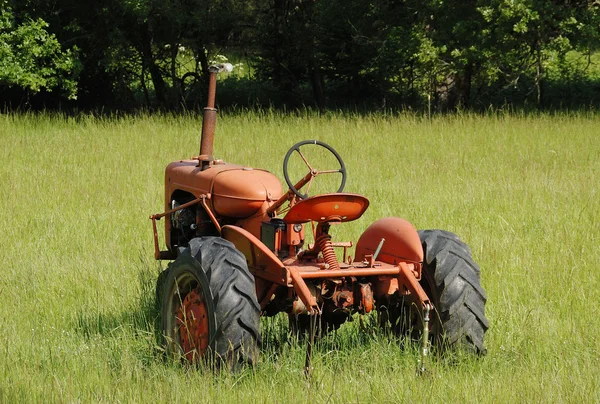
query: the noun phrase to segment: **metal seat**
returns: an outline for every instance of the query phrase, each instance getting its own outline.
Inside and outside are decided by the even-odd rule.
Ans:
[[[293,206],[283,219],[286,224],[298,224],[312,221],[320,223],[333,222],[346,222],[355,220],[361,217],[369,205],[369,200],[362,195],[346,193],[333,193],[314,196],[300,201]]]

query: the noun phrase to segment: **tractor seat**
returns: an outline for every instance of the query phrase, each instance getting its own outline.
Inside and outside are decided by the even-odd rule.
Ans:
[[[343,222],[352,221],[360,218],[369,206],[369,200],[362,195],[346,193],[333,193],[314,196],[300,201],[293,206],[282,220],[287,224],[299,224],[311,221],[320,223],[331,222]]]

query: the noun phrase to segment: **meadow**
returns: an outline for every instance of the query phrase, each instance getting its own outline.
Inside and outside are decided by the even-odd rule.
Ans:
[[[155,330],[154,282],[165,263],[154,261],[150,214],[162,211],[164,168],[169,162],[198,154],[201,120],[195,116],[147,115],[106,118],[44,114],[0,114],[0,245],[3,253],[0,274],[0,402],[191,402],[254,403],[541,402],[600,402],[600,269],[600,114],[592,112],[524,115],[519,113],[461,114],[428,118],[412,114],[382,114],[302,113],[286,115],[267,111],[222,114],[217,124],[215,155],[227,161],[268,169],[283,179],[281,167],[286,150],[298,141],[315,138],[331,144],[345,159],[349,177],[345,191],[365,194],[372,202],[363,218],[336,228],[336,240],[355,240],[372,221],[385,216],[402,216],[421,229],[438,228],[456,232],[470,247],[481,268],[482,284],[488,295],[486,314],[491,324],[486,336],[487,356],[479,359],[465,356],[429,358],[427,375],[416,376],[417,349],[375,328],[371,318],[347,324],[317,345],[314,354],[314,373],[310,381],[303,377],[305,345],[288,336],[284,318],[263,319],[263,349],[258,365],[235,374],[216,374],[164,360]]]

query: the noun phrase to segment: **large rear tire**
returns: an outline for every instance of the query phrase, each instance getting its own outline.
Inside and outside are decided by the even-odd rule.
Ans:
[[[484,309],[487,298],[486,294],[480,283],[480,268],[474,261],[469,247],[464,243],[453,233],[440,230],[422,230],[418,232],[423,246],[424,256],[421,284],[436,307],[431,319],[431,333],[434,343],[438,348],[463,349],[478,354],[485,355],[484,335],[489,326],[488,321],[484,313]]]
[[[233,370],[244,364],[252,365],[258,359],[258,346],[260,342],[260,308],[257,301],[254,278],[248,269],[245,257],[228,241],[218,237],[192,238],[189,245],[159,278],[157,286],[157,295],[161,300],[161,322],[166,353],[192,363],[205,361],[217,368],[226,368]]]

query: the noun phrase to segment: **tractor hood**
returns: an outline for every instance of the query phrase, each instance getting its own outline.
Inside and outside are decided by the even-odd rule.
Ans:
[[[217,215],[221,217],[238,218],[246,218],[256,213],[265,202],[276,201],[282,194],[282,187],[278,178],[269,172],[264,170],[216,161],[209,169],[202,170],[198,165],[198,160],[185,160],[171,163],[167,168],[165,174],[166,210],[170,209],[170,202],[174,193],[179,190],[190,193],[196,197],[206,194],[211,194],[210,204]]]
[[[217,214],[222,216],[236,218],[245,218],[250,216],[257,212],[266,201],[276,201],[282,194],[282,187],[279,179],[268,171],[246,167],[242,167],[225,171],[222,171],[215,176],[212,191],[213,206]]]

